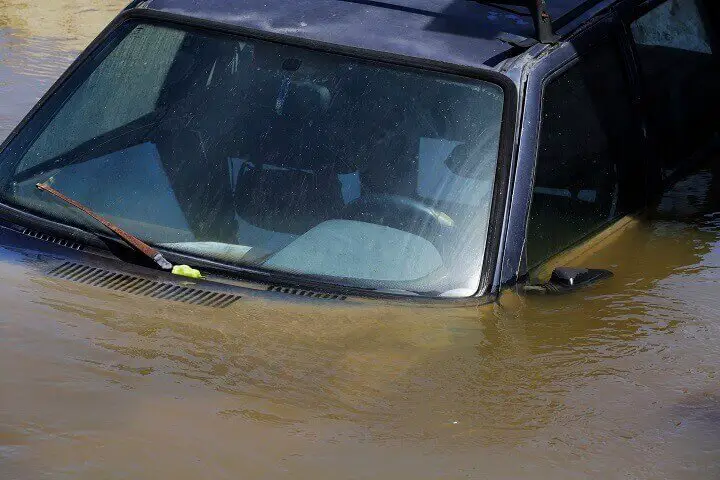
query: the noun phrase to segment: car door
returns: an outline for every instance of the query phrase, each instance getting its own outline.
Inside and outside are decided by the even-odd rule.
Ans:
[[[720,70],[717,20],[719,7],[716,0],[646,0],[635,4],[623,12],[623,20],[630,39],[633,56],[638,66],[644,107],[648,122],[648,132],[657,154],[656,162],[661,165],[663,178],[667,179],[675,173],[680,174],[684,167],[690,167],[695,162],[687,161],[692,157],[702,157],[704,152],[720,134],[720,122],[717,118],[717,109],[720,104],[720,85],[717,80]]]
[[[587,30],[566,42],[541,61],[541,65],[528,78],[528,102],[537,102],[526,109],[532,114],[524,123],[520,155],[535,155],[534,181],[523,256],[525,271],[539,280],[546,278],[553,267],[573,263],[568,255],[588,247],[627,220],[626,216],[641,209],[646,199],[646,166],[641,151],[644,146],[638,102],[636,79],[623,29],[614,14],[609,14]]]

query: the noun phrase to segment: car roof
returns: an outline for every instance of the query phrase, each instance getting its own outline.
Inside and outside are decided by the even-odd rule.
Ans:
[[[131,7],[178,14],[199,19],[306,39],[454,64],[483,68],[494,67],[517,52],[513,45],[497,38],[500,33],[507,33],[523,37],[534,37],[533,19],[522,6],[508,5],[504,8],[468,0],[146,0],[138,0]],[[585,4],[611,4],[621,0],[547,0],[548,9],[553,19],[559,19]],[[523,1],[497,0],[496,4],[514,3],[521,5]]]

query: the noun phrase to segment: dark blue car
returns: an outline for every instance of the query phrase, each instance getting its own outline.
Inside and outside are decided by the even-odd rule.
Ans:
[[[709,0],[539,0],[523,1],[418,0],[146,0],[133,2],[91,45],[5,142],[0,158],[0,244],[35,254],[38,268],[53,276],[143,296],[225,308],[244,296],[298,295],[322,300],[374,299],[473,304],[493,302],[506,287],[541,293],[569,291],[609,276],[608,265],[584,265],[583,255],[632,222],[635,215],[652,205],[654,194],[714,148],[718,139],[718,4]]]

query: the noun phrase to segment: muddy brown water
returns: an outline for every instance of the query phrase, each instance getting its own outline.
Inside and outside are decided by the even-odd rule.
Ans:
[[[47,278],[20,262],[0,263],[0,479],[69,479],[408,478],[578,479],[583,478],[720,479],[720,168],[705,168],[690,176],[665,196],[656,220],[643,221],[594,254],[587,262],[614,270],[617,276],[591,290],[556,298],[505,296],[499,304],[470,309],[453,309],[244,302],[222,311],[140,300]],[[125,3],[105,0],[0,1],[0,129],[5,135],[80,50]]]

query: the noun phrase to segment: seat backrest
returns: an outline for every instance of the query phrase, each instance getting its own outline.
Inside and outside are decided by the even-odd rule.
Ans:
[[[264,166],[257,167],[249,163],[245,163],[239,173],[235,193],[235,208],[238,215],[248,223],[267,230],[281,233],[302,234],[319,224],[335,217],[343,206],[340,180],[331,170],[312,171]]]
[[[238,174],[235,195],[236,212],[244,220],[263,229],[284,233],[301,234],[338,213],[343,204],[340,182],[334,167],[334,157],[324,132],[331,99],[330,91],[324,86],[305,81],[293,81],[287,73],[273,73],[259,69],[255,74],[262,77],[253,82],[254,91],[250,96],[252,121],[247,124],[251,138],[247,160]]]

